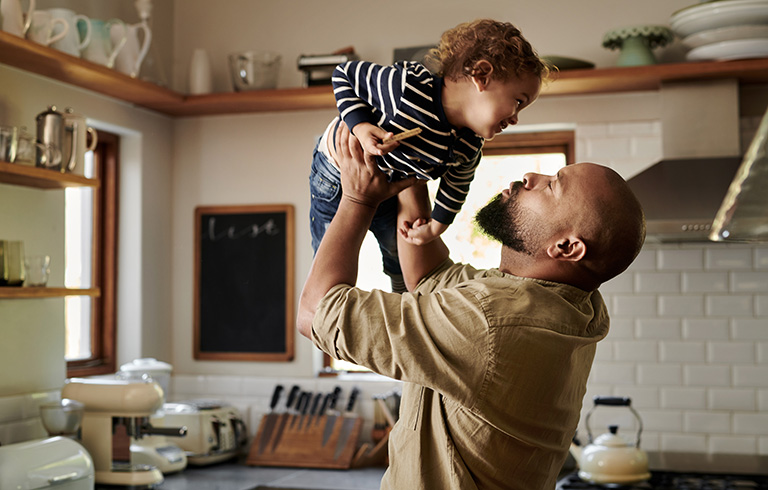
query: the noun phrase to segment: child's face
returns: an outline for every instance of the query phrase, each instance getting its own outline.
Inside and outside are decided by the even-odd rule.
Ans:
[[[491,79],[477,90],[474,99],[470,104],[467,116],[468,126],[477,134],[489,140],[508,126],[517,124],[519,112],[534,102],[539,94],[541,86],[541,79],[534,75],[525,75],[521,78],[517,78],[504,82],[497,79]]]

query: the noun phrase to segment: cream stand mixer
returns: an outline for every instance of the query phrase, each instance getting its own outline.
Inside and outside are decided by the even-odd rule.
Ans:
[[[186,427],[153,427],[150,423],[150,417],[160,409],[163,403],[163,392],[160,386],[152,381],[142,381],[92,378],[73,378],[67,381],[62,391],[62,397],[78,401],[85,405],[81,428],[81,441],[93,458],[95,473],[95,483],[105,485],[117,485],[135,487],[151,487],[163,482],[163,475],[156,467],[142,464],[137,464],[131,461],[131,443],[150,435],[181,436],[186,435]]]

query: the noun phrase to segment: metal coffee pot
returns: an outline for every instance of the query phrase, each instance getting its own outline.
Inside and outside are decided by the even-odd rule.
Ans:
[[[71,159],[71,155],[63,155],[65,135],[65,131],[64,116],[61,112],[57,111],[55,106],[50,106],[47,110],[41,113],[36,116],[37,131],[37,141],[43,145],[43,147],[48,148],[50,153],[50,158],[47,157],[46,152],[38,147],[36,162],[36,166],[52,169],[58,169],[63,172],[68,170],[64,164],[68,165]],[[71,130],[68,138],[73,138]]]
[[[85,172],[85,154],[89,151],[93,151],[98,143],[97,131],[87,125],[85,115],[77,113],[71,108],[67,107],[63,116],[65,136],[64,140],[63,155],[69,155],[69,159],[64,164],[65,170],[84,177]],[[88,136],[90,135],[90,144],[88,144]]]

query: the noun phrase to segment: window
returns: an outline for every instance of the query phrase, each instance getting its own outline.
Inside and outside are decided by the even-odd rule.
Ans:
[[[451,260],[468,263],[479,268],[499,267],[501,245],[488,239],[474,228],[473,218],[476,212],[501,190],[507,187],[511,181],[520,180],[525,173],[534,172],[552,175],[565,165],[574,162],[574,136],[572,131],[552,131],[531,133],[501,134],[484,145],[482,161],[477,170],[467,199],[459,215],[442,237],[451,252]],[[358,282],[358,286],[365,290],[375,289],[391,291],[389,278],[381,271],[381,258],[375,238],[368,232],[361,249]],[[325,354],[325,365],[328,371],[365,371],[365,369],[350,363],[334,360]],[[431,197],[434,198],[438,181],[428,182]]]
[[[100,186],[93,188],[68,188],[65,192],[65,286],[71,288],[98,288],[101,294],[97,297],[81,296],[69,296],[65,298],[66,358],[69,376],[82,376],[115,372],[115,348],[117,228],[117,189],[119,136],[99,130],[97,146],[94,151],[86,154],[85,177],[99,178]]]

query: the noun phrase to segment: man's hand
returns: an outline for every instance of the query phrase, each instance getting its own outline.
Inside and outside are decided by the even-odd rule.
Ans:
[[[400,144],[396,141],[384,144],[383,140],[392,136],[394,134],[370,123],[363,122],[356,125],[353,129],[354,134],[360,142],[365,152],[377,156],[381,156],[387,154]]]
[[[352,202],[375,208],[386,199],[395,195],[416,182],[416,177],[390,183],[385,175],[377,166],[373,156],[363,151],[356,137],[350,133],[346,125],[341,124],[336,133],[336,143],[335,148],[329,148],[331,155],[339,166],[341,171],[342,191],[342,200],[346,199]]]

